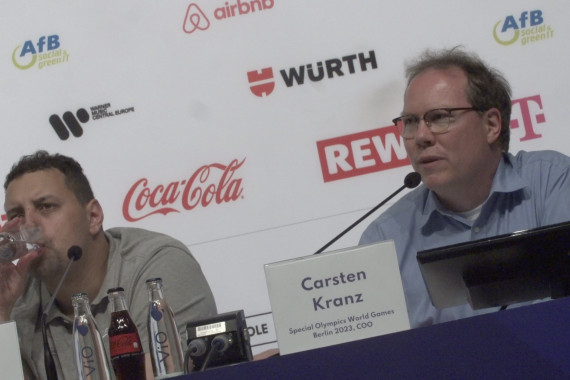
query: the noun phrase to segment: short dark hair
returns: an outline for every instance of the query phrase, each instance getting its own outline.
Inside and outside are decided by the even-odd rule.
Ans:
[[[503,151],[508,152],[510,137],[511,95],[511,89],[509,83],[499,71],[490,67],[475,54],[463,51],[461,47],[455,47],[450,49],[436,50],[427,50],[422,53],[417,60],[407,65],[406,70],[407,86],[418,75],[428,69],[445,69],[453,67],[457,67],[465,72],[468,80],[466,95],[472,107],[482,110],[487,110],[491,108],[496,108],[500,111],[502,122],[499,142]]]
[[[30,155],[22,156],[18,162],[13,165],[5,180],[4,189],[7,190],[8,185],[14,180],[25,174],[50,169],[56,169],[63,173],[65,177],[65,184],[75,195],[78,201],[83,205],[95,198],[92,189],[88,180],[84,174],[82,168],[79,163],[72,158],[59,154],[50,154],[46,151],[40,150]]]

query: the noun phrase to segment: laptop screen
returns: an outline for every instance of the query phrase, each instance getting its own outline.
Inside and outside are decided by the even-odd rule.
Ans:
[[[500,306],[550,297],[555,298],[568,295],[570,258],[568,254],[570,247],[570,222],[521,231],[489,238],[417,252],[417,260],[434,306],[440,309],[470,303],[473,309]]]

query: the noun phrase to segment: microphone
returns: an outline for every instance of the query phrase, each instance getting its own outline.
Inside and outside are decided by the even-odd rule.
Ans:
[[[318,254],[323,252],[327,248],[365,219],[379,208],[390,200],[399,193],[405,188],[409,188],[411,189],[417,187],[421,182],[421,175],[416,172],[412,172],[407,174],[404,180],[404,184],[398,189],[377,205],[356,221],[313,254]]]
[[[47,317],[63,283],[65,280],[72,263],[80,259],[82,252],[81,247],[74,245],[68,249],[68,254],[69,261],[65,271],[60,280],[46,308],[42,313],[41,318],[42,335],[44,347],[44,362],[46,373],[48,380],[57,380],[57,373],[47,337]]]

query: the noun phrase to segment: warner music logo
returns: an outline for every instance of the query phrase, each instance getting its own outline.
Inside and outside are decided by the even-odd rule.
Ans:
[[[271,9],[274,7],[274,0],[238,0],[234,2],[226,1],[223,6],[218,7],[214,9],[212,15],[217,20],[223,20],[234,17],[246,15]],[[198,30],[203,31],[207,30],[210,26],[210,20],[200,6],[195,3],[191,3],[187,9],[183,25],[183,32],[190,34]]]
[[[390,169],[410,164],[403,141],[400,137],[396,127],[392,125],[385,127],[323,140],[316,143],[324,182],[328,182]],[[512,100],[512,114],[510,122],[510,129],[522,129],[521,142],[540,138],[543,136],[537,132],[538,125],[546,122],[541,96],[535,95]],[[515,135],[511,135],[512,140]]]
[[[284,83],[287,87],[291,87],[295,85],[303,85],[306,80],[316,82],[337,77],[341,77],[347,74],[352,74],[378,68],[374,50],[370,50],[367,54],[363,52],[344,56],[339,58],[333,58],[311,64],[303,65],[280,70],[279,72]],[[270,95],[273,91],[275,87],[275,80],[272,67],[268,67],[260,70],[255,70],[247,72],[247,76],[251,92],[258,97],[262,97]]]
[[[79,137],[83,135],[83,129],[80,123],[87,123],[90,118],[89,113],[84,109],[82,108],[77,111],[75,115],[69,111],[63,113],[63,120],[56,114],[50,115],[49,121],[52,127],[58,136],[62,140],[67,140],[70,136],[70,131],[75,137]]]
[[[110,102],[90,107],[91,115],[89,113],[85,108],[78,109],[75,114],[73,112],[69,111],[64,112],[61,117],[57,114],[52,114],[48,120],[60,140],[66,140],[70,137],[70,133],[75,137],[81,137],[84,131],[82,125],[86,123],[91,119],[98,120],[105,118],[118,116],[130,113],[135,111],[134,107],[130,107],[113,110],[112,111]]]
[[[186,179],[169,183],[165,185],[160,184],[150,186],[148,178],[142,178],[136,181],[128,191],[123,203],[123,217],[130,222],[135,222],[156,214],[166,215],[173,212],[190,211],[198,207],[207,207],[213,203],[218,204],[233,202],[241,198],[243,193],[242,179],[238,177],[237,172],[245,163],[245,158],[240,161],[234,159],[228,164],[214,163],[200,167]]]

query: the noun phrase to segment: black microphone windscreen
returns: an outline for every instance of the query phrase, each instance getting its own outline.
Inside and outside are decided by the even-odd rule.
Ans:
[[[80,246],[74,245],[69,248],[67,254],[69,259],[73,259],[73,261],[76,261],[80,259],[82,255],[82,250]]]
[[[405,187],[410,188],[414,188],[418,186],[421,182],[421,175],[416,172],[412,172],[405,176],[404,183]]]

